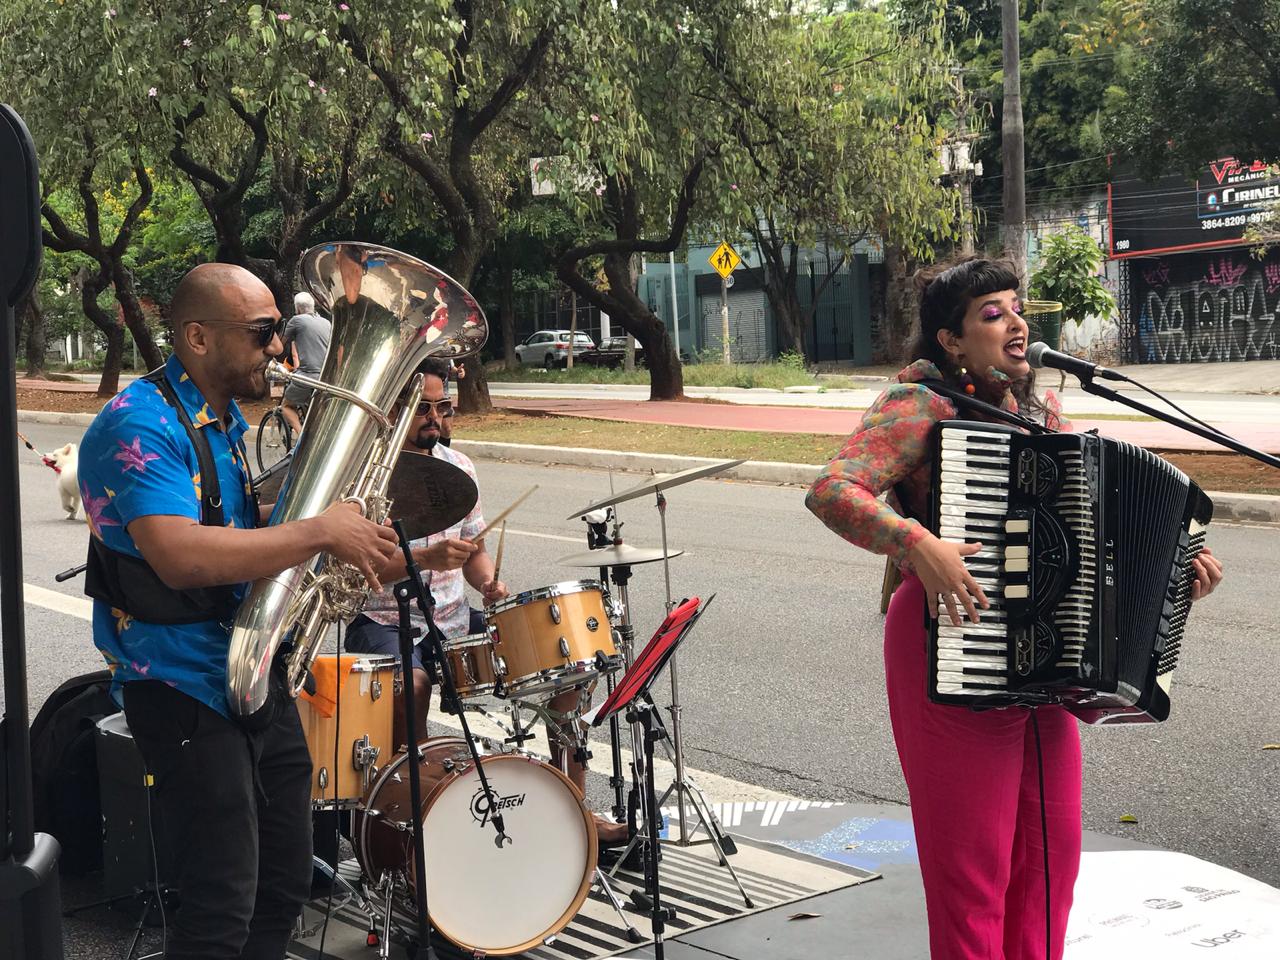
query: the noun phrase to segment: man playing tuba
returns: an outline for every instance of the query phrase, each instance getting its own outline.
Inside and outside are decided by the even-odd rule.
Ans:
[[[272,698],[274,706],[251,731],[233,720],[226,693],[230,623],[250,581],[278,574],[325,552],[361,571],[375,590],[381,587],[377,574],[397,550],[394,532],[366,519],[354,504],[333,504],[317,517],[260,528],[269,510],[254,503],[242,439],[248,427],[235,400],[267,396],[266,364],[281,353],[280,316],[269,288],[240,266],[204,263],[183,277],[170,308],[175,351],[163,368],[131,384],[106,405],[85,434],[80,451],[80,481],[92,537],[85,590],[94,598],[93,636],[113,672],[113,688],[155,787],[166,840],[178,869],[182,903],[168,931],[168,960],[218,956],[274,960],[284,957],[292,926],[309,894],[311,877],[310,759],[295,705],[287,694]]]

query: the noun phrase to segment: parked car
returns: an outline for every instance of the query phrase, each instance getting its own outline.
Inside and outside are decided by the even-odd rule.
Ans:
[[[622,366],[625,358],[626,340],[625,336],[603,338],[598,348],[589,354],[584,355],[583,363],[615,369]],[[638,366],[644,366],[644,348],[637,342],[635,349],[635,361]]]
[[[566,365],[571,334],[570,330],[541,330],[532,334],[522,343],[515,347],[516,358],[522,365],[541,366],[548,370]],[[577,333],[573,335],[575,360],[580,353],[584,354],[596,349],[595,344],[591,337],[584,333]]]

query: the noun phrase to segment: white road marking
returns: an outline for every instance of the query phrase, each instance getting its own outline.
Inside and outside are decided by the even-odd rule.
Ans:
[[[799,798],[764,787],[739,781],[706,771],[692,768],[685,764],[686,777],[701,790],[710,804],[717,804],[738,801],[788,802]],[[475,712],[468,712],[468,725],[474,736],[485,736],[500,742],[507,735],[496,723]],[[606,776],[610,764],[610,748],[607,738],[603,742],[592,740],[592,772]],[[675,767],[660,754],[655,758],[654,769],[655,785],[660,793],[674,780]],[[456,716],[444,713],[440,708],[439,695],[433,692],[430,721],[460,732],[462,725]],[[545,761],[549,759],[545,745],[545,730],[538,724],[538,741],[526,741],[524,749]],[[632,754],[625,745],[621,751],[624,770],[629,770]],[[625,728],[622,733],[625,742],[630,740]],[[690,812],[689,820],[697,820]]]
[[[24,582],[24,599],[26,603],[88,621],[92,621],[93,611],[92,601],[82,597],[77,597]]]

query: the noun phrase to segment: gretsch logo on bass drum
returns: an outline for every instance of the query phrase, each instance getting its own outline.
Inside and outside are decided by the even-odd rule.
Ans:
[[[481,826],[486,825],[495,811],[498,812],[522,806],[525,800],[525,794],[502,796],[495,795],[492,807],[482,786],[474,793],[470,806],[470,810],[474,820]]]

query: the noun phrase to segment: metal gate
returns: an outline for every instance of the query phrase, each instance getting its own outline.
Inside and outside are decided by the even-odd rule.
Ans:
[[[730,351],[733,363],[761,362],[770,359],[767,332],[768,306],[763,290],[753,290],[736,292],[731,290],[728,296]],[[701,298],[704,352],[710,362],[716,362],[723,356],[722,322],[719,296],[705,296]]]

